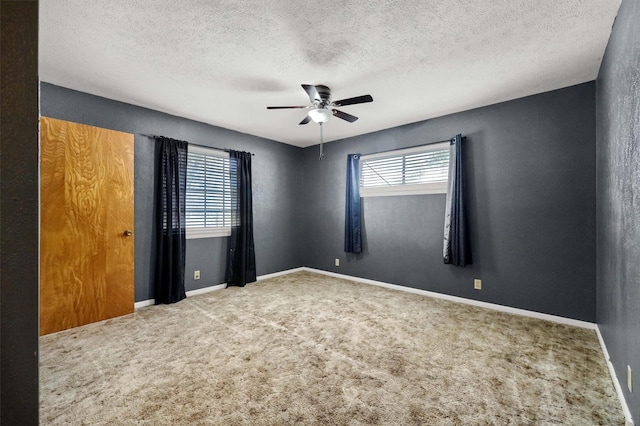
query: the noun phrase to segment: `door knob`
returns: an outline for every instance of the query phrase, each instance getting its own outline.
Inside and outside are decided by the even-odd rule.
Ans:
[[[125,230],[123,234],[125,236],[130,236],[132,235],[132,231],[130,230]]]

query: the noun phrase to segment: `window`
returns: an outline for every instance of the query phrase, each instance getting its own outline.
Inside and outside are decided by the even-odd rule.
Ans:
[[[231,189],[229,170],[230,164],[228,152],[188,145],[186,187],[186,238],[196,238],[226,236],[230,235],[232,222]]]
[[[449,164],[449,142],[430,145],[362,156],[360,163],[360,193],[361,197],[376,196],[444,193],[448,192],[447,187]]]

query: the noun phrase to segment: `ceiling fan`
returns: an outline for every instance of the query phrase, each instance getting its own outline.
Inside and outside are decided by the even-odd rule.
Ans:
[[[322,85],[315,85],[301,84],[302,87],[308,95],[312,105],[306,106],[268,106],[267,109],[279,109],[302,108],[309,109],[308,115],[298,124],[303,125],[313,121],[319,124],[327,122],[332,115],[349,122],[355,122],[358,117],[333,108],[350,105],[370,102],[374,101],[371,95],[364,95],[331,102],[331,91],[329,87]]]
[[[335,101],[331,101],[331,92],[330,88],[324,85],[315,85],[301,84],[302,87],[308,95],[312,105],[306,106],[268,106],[267,109],[290,109],[303,108],[309,110],[306,117],[298,125],[304,125],[312,121],[320,125],[320,160],[323,156],[323,124],[328,121],[331,116],[335,116],[351,123],[355,122],[359,118],[334,108],[343,106],[371,102],[374,100],[370,94]]]

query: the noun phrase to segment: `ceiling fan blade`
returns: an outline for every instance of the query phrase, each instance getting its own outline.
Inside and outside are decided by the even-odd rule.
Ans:
[[[359,119],[358,118],[358,117],[352,115],[335,109],[332,110],[334,116],[335,116],[342,119],[352,123]]]
[[[284,109],[301,108],[309,108],[306,106],[268,106],[265,108],[270,109]]]
[[[359,96],[351,98],[344,99],[333,102],[334,107],[335,106],[343,106],[363,103],[372,102],[373,100],[372,96],[370,95],[361,95],[363,96]]]
[[[309,123],[311,120],[311,118],[308,114],[299,124],[299,125],[303,125]]]
[[[321,98],[316,88],[317,87],[313,85],[301,84],[302,87],[307,93],[311,102],[313,103],[316,101],[321,101]]]

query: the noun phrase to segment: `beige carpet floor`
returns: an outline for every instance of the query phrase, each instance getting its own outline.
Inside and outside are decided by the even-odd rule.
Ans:
[[[40,339],[40,378],[41,424],[69,425],[376,425],[624,425],[624,417],[594,331],[503,313],[309,273],[296,273],[254,283],[244,288],[231,288],[191,297],[177,304],[144,308],[130,315],[45,336]]]

